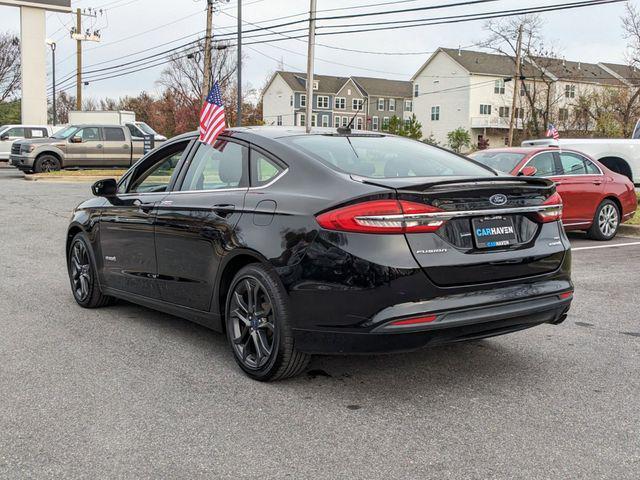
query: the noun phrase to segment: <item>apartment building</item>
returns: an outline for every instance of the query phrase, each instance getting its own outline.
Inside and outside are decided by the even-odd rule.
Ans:
[[[311,126],[332,127],[345,126],[354,118],[352,129],[361,130],[383,131],[387,129],[390,119],[395,115],[406,121],[410,118],[413,110],[411,82],[367,77],[341,77],[321,75],[314,75]],[[287,126],[306,126],[307,89],[305,73],[284,71],[276,71],[263,92],[263,113],[265,124]]]
[[[412,78],[414,93],[413,107],[425,137],[431,136],[442,144],[447,144],[447,133],[460,127],[470,130],[472,143],[476,144],[482,140],[488,140],[493,147],[502,146],[507,142],[513,101],[515,64],[513,57],[469,50],[440,48],[424,63]],[[543,129],[547,129],[541,114],[543,109],[548,111],[560,130],[567,130],[575,126],[573,111],[580,96],[610,88],[621,88],[627,86],[628,67],[614,64],[594,64],[541,57],[524,60],[521,67],[523,79],[516,94],[515,128],[519,130],[536,120]],[[593,125],[584,125],[585,130]],[[535,107],[537,114],[532,114]]]

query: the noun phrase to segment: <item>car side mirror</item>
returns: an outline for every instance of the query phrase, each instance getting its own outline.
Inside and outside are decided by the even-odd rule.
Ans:
[[[115,179],[109,178],[111,179],[106,179],[100,180],[94,183],[91,188],[94,196],[101,197],[105,197],[115,195],[117,191],[117,183]]]
[[[2,134],[4,135],[0,136],[0,141],[4,141],[9,140],[10,136],[6,134]]]
[[[537,172],[536,168],[532,166],[526,166],[519,172],[518,176],[527,176],[527,177],[531,176],[535,176]]]
[[[70,139],[71,144],[72,143],[74,143],[78,144],[83,142],[82,138],[80,137],[75,136]]]

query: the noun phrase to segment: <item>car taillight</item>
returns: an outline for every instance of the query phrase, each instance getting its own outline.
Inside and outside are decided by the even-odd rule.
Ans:
[[[557,221],[562,218],[563,205],[563,201],[560,195],[556,192],[547,199],[543,204],[543,206],[549,206],[548,208],[538,213],[538,217],[541,222],[546,223]]]
[[[434,207],[419,203],[401,200],[379,200],[364,202],[340,208],[318,215],[317,220],[320,226],[329,230],[363,233],[375,233],[390,234],[436,232],[445,222],[436,218],[431,218],[430,214],[443,211]]]

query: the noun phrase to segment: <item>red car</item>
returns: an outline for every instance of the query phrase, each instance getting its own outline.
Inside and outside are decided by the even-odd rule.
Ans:
[[[633,183],[627,177],[611,171],[603,165],[580,152],[552,147],[527,148],[523,147],[484,150],[472,154],[471,158],[496,170],[514,175],[539,176],[548,178],[556,183],[558,192],[564,201],[563,222],[566,230],[586,230],[591,238],[599,240],[609,240],[615,237],[619,226],[633,217],[637,208],[637,199]]]

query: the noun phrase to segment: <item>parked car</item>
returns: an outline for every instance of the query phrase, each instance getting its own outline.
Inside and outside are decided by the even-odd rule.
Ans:
[[[484,150],[470,155],[473,159],[497,170],[512,174],[547,178],[555,182],[557,189],[563,200],[564,208],[562,220],[566,230],[586,230],[591,238],[598,240],[610,240],[615,237],[620,224],[630,220],[634,215],[638,204],[633,183],[625,176],[612,171],[599,162],[580,152],[552,147],[535,147],[533,148],[508,148]]]
[[[137,121],[135,112],[131,111],[102,111],[97,110],[93,111],[69,111],[69,122],[72,124],[89,124],[118,125],[127,127],[132,137],[141,139],[148,135],[153,135],[155,141],[162,142],[168,139],[164,136],[159,134],[145,122]]]
[[[45,125],[5,125],[0,127],[0,161],[8,161],[10,154],[12,145],[16,140],[29,139],[36,139],[47,138],[53,134],[53,128]]]
[[[56,133],[51,138],[35,139],[18,141],[13,144],[10,157],[12,165],[25,172],[48,172],[70,167],[94,168],[99,167],[131,167],[144,153],[144,141],[132,139],[127,127],[110,125],[72,125]]]
[[[527,140],[522,143],[522,147],[538,147],[536,148],[553,147],[560,148],[563,150],[575,150],[587,155],[592,159],[595,159],[610,170],[623,175],[630,179],[636,185],[640,187],[640,140],[636,139],[562,139],[558,140],[548,139],[541,139],[539,140]]]
[[[499,176],[494,170],[454,153],[401,137],[320,129],[306,135],[302,129],[258,127],[227,130],[213,147],[199,142],[197,132],[174,138],[139,161],[119,182],[109,178],[93,185],[95,197],[78,206],[69,225],[66,249],[71,287],[77,304],[89,308],[104,306],[116,297],[183,317],[226,333],[237,364],[252,378],[265,381],[286,378],[302,372],[312,354],[378,353],[413,350],[421,347],[506,334],[545,323],[557,324],[564,321],[572,299],[570,245],[559,220],[563,206],[552,181],[543,178]]]

